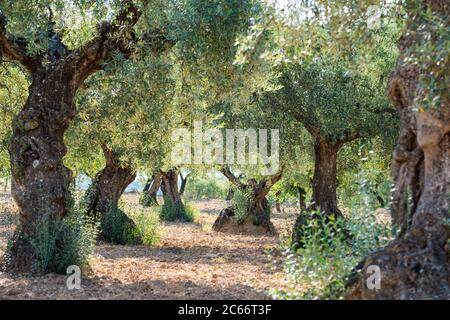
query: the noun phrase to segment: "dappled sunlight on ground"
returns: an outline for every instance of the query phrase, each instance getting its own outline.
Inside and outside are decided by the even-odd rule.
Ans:
[[[0,272],[0,299],[268,299],[267,289],[280,286],[283,282],[284,274],[279,265],[273,265],[269,258],[269,254],[276,257],[280,241],[278,237],[228,234],[211,231],[211,227],[219,212],[226,205],[225,201],[215,200],[205,200],[194,203],[201,212],[195,223],[162,223],[162,238],[156,246],[119,246],[99,243],[95,253],[91,259],[89,269],[84,271],[80,290],[66,290],[66,276],[53,274],[37,277],[24,276],[16,277]],[[1,253],[5,250],[8,236],[12,234],[13,226],[17,221],[14,207],[6,196],[1,206],[8,209],[0,210],[0,245]],[[274,213],[273,221],[281,236],[288,234],[295,218],[295,210],[291,212]],[[128,195],[124,197],[126,203],[137,206],[137,195]]]

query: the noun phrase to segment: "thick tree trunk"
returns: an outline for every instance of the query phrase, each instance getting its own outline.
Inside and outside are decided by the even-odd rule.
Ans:
[[[181,173],[180,174],[181,183],[179,191],[180,195],[183,195],[185,190],[186,186],[189,176],[189,174],[186,175],[186,177],[183,177]]]
[[[276,231],[270,219],[270,211],[271,209],[268,201],[266,197],[268,191],[261,188],[257,188],[253,189],[248,189],[246,193],[249,197],[247,200],[247,208],[245,217],[243,221],[238,221],[234,218],[236,215],[235,208],[229,207],[221,211],[213,226],[214,231],[247,233],[246,232],[261,232],[275,234]]]
[[[300,213],[305,211],[306,209],[306,192],[303,188],[299,187],[298,189],[299,203]]]
[[[71,171],[63,165],[63,158],[66,153],[63,137],[64,133],[75,114],[75,108],[73,101],[76,89],[69,76],[60,68],[50,73],[40,72],[35,73],[30,87],[28,100],[22,110],[13,120],[13,132],[9,147],[12,178],[12,195],[18,206],[19,210],[20,223],[15,233],[11,249],[4,262],[7,269],[11,271],[24,272],[30,272],[37,271],[38,259],[38,254],[32,242],[38,232],[38,228],[46,226],[54,228],[67,212],[66,204],[69,196],[68,188],[72,177]]]
[[[180,194],[178,187],[178,176],[179,174],[177,170],[170,170],[166,172],[161,172],[162,180],[161,189],[163,193],[164,201],[163,210],[174,210],[174,220],[186,220],[186,214],[185,207]]]
[[[225,199],[227,201],[228,201],[232,200],[234,193],[234,189],[231,187],[229,187],[227,191],[227,193]]]
[[[278,199],[277,201],[276,199],[275,208],[278,213],[281,213],[282,211],[281,204]]]
[[[337,160],[337,156],[340,146],[340,144],[333,143],[325,140],[317,139],[314,146],[315,160],[315,165],[312,186],[313,188],[311,210],[319,210],[325,214],[338,213],[339,211],[337,204],[337,174],[336,170]]]
[[[38,249],[32,243],[36,238],[40,228],[54,233],[60,221],[67,213],[68,188],[71,180],[71,171],[65,167],[62,160],[66,152],[63,137],[65,132],[76,113],[73,101],[77,90],[89,76],[98,71],[119,51],[127,58],[131,55],[130,45],[133,41],[131,30],[141,16],[140,10],[130,1],[126,1],[113,22],[103,24],[96,36],[77,49],[68,51],[54,31],[48,33],[52,43],[46,53],[33,54],[29,52],[27,40],[10,34],[7,30],[7,18],[0,11],[0,53],[8,59],[20,63],[32,76],[28,99],[22,110],[13,121],[13,132],[9,148],[11,162],[12,184],[12,194],[19,208],[20,223],[15,233],[12,246],[2,264],[7,270],[23,272],[35,271],[40,259]],[[164,36],[160,30],[150,32],[155,36],[151,44],[153,52],[160,53],[175,43]],[[64,243],[56,243],[52,256],[47,258],[51,260],[59,255],[64,248]],[[55,53],[55,46],[64,49]],[[49,64],[43,64],[46,57]]]
[[[408,27],[408,32],[404,34],[399,43],[401,55],[391,79],[389,90],[390,98],[400,115],[401,129],[399,140],[393,156],[392,171],[395,181],[395,189],[391,211],[394,223],[402,229],[399,236],[387,246],[364,259],[355,269],[348,283],[349,291],[346,298],[355,299],[450,299],[450,249],[449,245],[450,229],[448,222],[450,218],[450,105],[448,99],[443,97],[441,107],[419,112],[416,98],[421,94],[419,82],[422,72],[428,76],[428,70],[420,71],[422,61],[415,65],[404,62],[413,47],[420,41],[415,27],[430,28],[428,20],[421,20],[422,16],[416,14]],[[423,12],[427,12],[427,7],[433,11],[433,15],[439,14],[443,17],[448,17],[450,8],[445,1],[422,1],[422,8],[417,8]],[[376,266],[380,270],[379,289],[368,286],[372,273],[368,272],[369,266]],[[433,38],[438,35],[431,33]]]
[[[334,143],[317,137],[314,147],[315,155],[315,163],[314,174],[312,184],[313,193],[310,207],[302,211],[302,212],[297,218],[294,225],[292,236],[292,242],[294,249],[303,246],[304,231],[304,227],[309,223],[311,219],[318,219],[322,222],[328,222],[328,218],[332,218],[333,220],[337,217],[343,217],[337,205],[337,173],[336,169],[338,152],[343,142]],[[304,201],[304,192],[299,192],[300,204]],[[314,212],[311,215],[303,212],[307,211]],[[344,230],[347,236],[349,236],[348,232]],[[315,213],[316,209],[319,212]]]
[[[100,216],[101,226],[101,232],[104,239],[112,242],[114,229],[118,226],[112,226],[112,220],[108,215],[115,215],[115,221],[122,221],[124,228],[135,228],[134,222],[124,213],[119,208],[119,200],[128,185],[135,180],[136,174],[133,168],[125,164],[121,163],[117,153],[111,150],[107,146],[102,145],[106,163],[105,167],[97,174],[92,184],[86,192],[87,215],[91,215]]]
[[[151,180],[149,180],[144,188],[142,196],[140,202],[143,206],[149,206],[158,205],[157,197],[157,193],[160,188],[162,183],[162,179],[161,174],[157,173],[159,174],[154,175]]]
[[[227,167],[222,168],[222,172],[229,181],[242,191],[247,198],[247,208],[245,218],[242,222],[232,218],[234,215],[235,208],[231,207],[221,211],[213,226],[213,230],[218,231],[231,231],[246,232],[247,230],[242,226],[249,225],[256,226],[265,232],[276,233],[275,229],[270,219],[271,208],[266,197],[272,187],[281,177],[281,172],[277,174],[264,179],[258,183],[256,180],[252,179],[248,180],[247,184],[242,183]],[[246,228],[249,229],[256,229],[254,228]]]
[[[87,203],[87,214],[98,213],[104,214],[118,209],[119,200],[126,188],[136,177],[135,171],[128,165],[121,163],[117,153],[111,150],[107,147],[103,145],[102,147],[106,162],[105,167],[99,172],[97,174],[92,184],[86,193]]]
[[[251,196],[249,200],[249,204],[248,213],[254,225],[260,226],[264,228],[268,232],[275,232],[274,227],[270,220],[271,212],[271,208],[268,201],[266,197],[270,190],[267,186],[262,187],[254,181],[254,183],[250,183],[250,187],[252,188],[249,193]]]

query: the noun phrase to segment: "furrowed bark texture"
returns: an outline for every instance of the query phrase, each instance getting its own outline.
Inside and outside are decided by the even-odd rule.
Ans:
[[[410,50],[417,42],[415,26],[428,22],[420,21],[417,14],[408,25],[408,32],[403,35],[399,43],[401,55],[391,79],[389,89],[389,96],[400,116],[401,126],[400,136],[393,156],[392,171],[395,181],[395,189],[391,211],[393,220],[401,229],[399,236],[384,248],[370,255],[357,266],[348,283],[349,291],[346,298],[355,299],[450,299],[449,241],[450,235],[450,135],[450,106],[448,98],[444,99],[440,107],[428,109],[423,112],[417,112],[418,106],[415,99],[420,93],[419,81],[422,72],[420,66],[402,62],[404,57],[408,57]],[[449,4],[445,1],[422,1],[422,11],[426,12],[427,8],[431,9],[433,14],[450,15]],[[370,290],[367,285],[368,276],[367,270],[370,265],[378,266],[381,271],[381,288]]]
[[[0,12],[0,56],[22,64],[30,74],[32,79],[29,89],[29,95],[25,105],[13,121],[13,131],[9,147],[12,178],[12,195],[19,208],[20,223],[16,230],[11,248],[2,263],[6,270],[16,272],[34,272],[39,261],[38,253],[32,242],[37,236],[38,228],[42,223],[56,225],[67,214],[68,190],[72,175],[70,170],[64,166],[63,161],[66,150],[63,139],[64,134],[76,114],[74,100],[77,90],[90,75],[102,69],[106,62],[111,61],[115,52],[120,51],[127,59],[132,53],[130,46],[135,38],[132,28],[142,15],[131,0],[123,0],[120,12],[113,21],[99,24],[96,36],[76,50],[69,51],[57,37],[57,43],[49,47],[47,52],[34,56],[28,55],[27,50],[28,43],[25,39],[17,38],[7,31],[7,18]],[[151,42],[153,52],[157,53],[174,44],[165,38],[161,29],[146,32],[146,40]],[[50,64],[43,64],[46,59]],[[51,31],[49,37],[55,34]],[[62,249],[57,245],[57,251]]]

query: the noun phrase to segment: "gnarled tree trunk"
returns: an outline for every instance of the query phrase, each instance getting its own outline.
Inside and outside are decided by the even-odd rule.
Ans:
[[[189,174],[187,174],[184,178],[183,176],[181,172],[180,171],[180,175],[181,183],[179,191],[180,195],[183,195],[184,194],[187,183],[189,176]]]
[[[282,212],[282,208],[281,203],[279,199],[280,195],[280,191],[276,192],[275,197],[276,198],[275,203],[275,208],[278,213],[281,213]]]
[[[336,169],[337,163],[337,155],[341,145],[340,143],[333,143],[327,140],[317,139],[314,146],[315,162],[314,173],[312,185],[312,190],[313,188],[311,209],[313,210],[318,209],[325,214],[338,213],[339,211],[337,204],[337,173]]]
[[[34,55],[29,52],[27,40],[16,37],[7,31],[7,18],[0,11],[0,56],[21,64],[29,73],[32,79],[26,104],[13,121],[13,132],[9,148],[12,178],[12,194],[19,208],[20,223],[15,233],[11,249],[2,264],[10,271],[33,272],[39,263],[39,255],[32,243],[37,237],[38,226],[44,224],[44,228],[50,229],[55,228],[67,212],[68,189],[72,174],[64,165],[62,160],[67,151],[62,137],[76,114],[76,110],[73,101],[77,90],[89,76],[102,69],[106,63],[113,58],[113,54],[119,51],[127,58],[132,54],[130,45],[136,38],[133,34],[133,28],[142,14],[132,1],[124,1],[118,15],[110,22],[105,22],[100,25],[95,36],[75,50],[68,50],[54,30],[48,31],[49,45],[47,52]],[[151,38],[152,51],[158,53],[173,45],[173,41],[167,39],[159,29],[147,33]],[[57,243],[50,259],[57,257],[64,248],[63,244]]]
[[[178,188],[178,177],[179,173],[175,168],[166,172],[161,172],[162,179],[162,183],[161,188],[163,194],[164,200],[163,210],[174,210],[175,220],[186,220],[186,213],[184,204],[182,200],[181,195]]]
[[[121,162],[118,153],[110,149],[106,145],[102,145],[102,149],[105,157],[105,166],[101,171],[97,173],[93,182],[86,193],[87,203],[87,214],[98,213],[105,214],[110,211],[113,211],[118,209],[119,200],[128,185],[133,182],[136,177],[136,173],[133,168],[128,165]]]
[[[397,238],[384,248],[370,255],[357,266],[348,283],[349,291],[346,298],[355,299],[450,299],[450,249],[449,245],[450,231],[449,221],[450,217],[450,106],[448,98],[442,97],[441,107],[417,112],[419,106],[416,99],[422,92],[419,84],[421,73],[429,73],[420,69],[421,64],[409,64],[404,60],[419,41],[416,27],[430,28],[429,22],[416,13],[408,25],[408,31],[402,37],[399,44],[401,54],[389,85],[389,95],[400,116],[401,126],[400,136],[393,155],[392,171],[395,181],[395,192],[391,210],[394,223],[400,227],[401,231]],[[422,1],[419,11],[426,12],[428,8],[435,14],[448,18],[450,7],[446,1]],[[371,274],[368,270],[370,266],[377,266],[380,271],[380,289],[366,285]],[[431,41],[439,41],[431,30]]]
[[[119,229],[127,228],[130,230],[136,227],[134,222],[123,212],[119,208],[119,200],[128,185],[136,179],[136,174],[133,168],[128,165],[121,162],[117,153],[107,147],[106,145],[102,144],[102,148],[106,162],[105,166],[96,176],[92,184],[86,192],[85,200],[87,205],[87,214],[99,217],[101,222],[101,233],[103,238],[108,241],[114,242],[114,228]],[[115,215],[112,219],[110,215]]]
[[[248,211],[254,225],[261,226],[268,231],[273,232],[275,231],[274,227],[270,220],[270,216],[271,210],[269,203],[267,199],[267,195],[274,183],[280,179],[281,175],[270,183],[268,181],[264,180],[260,183],[253,179],[249,180],[244,192],[250,196],[248,206]]]
[[[141,200],[140,201],[143,206],[149,206],[158,205],[157,197],[157,193],[161,186],[162,182],[162,178],[160,173],[159,173],[155,175],[154,175],[151,180],[148,180],[145,187],[144,188]]]
[[[240,231],[245,232],[245,228],[242,228],[243,225],[252,225],[260,228],[266,232],[275,233],[275,229],[270,219],[270,213],[271,209],[266,197],[272,187],[277,181],[281,179],[281,172],[264,179],[258,183],[255,179],[250,179],[247,184],[242,183],[231,171],[228,167],[223,167],[221,171],[228,180],[238,188],[247,198],[247,210],[245,221],[238,221],[232,218],[234,215],[235,208],[231,207],[221,211],[213,226],[213,230],[218,231]]]
[[[71,75],[63,67],[49,72],[41,71],[35,73],[29,91],[29,96],[25,105],[22,110],[13,120],[13,132],[9,148],[11,162],[12,184],[12,195],[19,208],[20,223],[15,232],[12,246],[6,261],[7,270],[20,272],[35,271],[38,263],[38,254],[31,240],[36,238],[39,227],[50,223],[55,226],[67,213],[68,188],[72,177],[71,171],[64,166],[62,157],[66,154],[66,149],[63,139],[64,133],[75,114],[73,99],[77,88],[72,81]],[[55,95],[54,92],[64,92],[64,95]]]
[[[279,200],[276,200],[275,207],[276,211],[279,213],[283,212],[282,211],[282,209],[281,204]]]
[[[302,187],[298,187],[299,204],[300,212],[301,213],[306,210],[306,192]]]

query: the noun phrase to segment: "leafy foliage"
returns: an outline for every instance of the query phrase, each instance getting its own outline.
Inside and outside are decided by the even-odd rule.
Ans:
[[[159,215],[158,209],[152,208],[142,211],[135,207],[130,206],[126,206],[125,209],[136,225],[137,231],[141,239],[143,244],[149,246],[155,245],[160,239],[161,235]]]
[[[44,211],[40,217],[36,225],[36,235],[33,239],[22,238],[22,240],[30,243],[37,257],[37,264],[33,266],[35,272],[39,273],[52,272],[65,274],[68,266],[73,265],[84,267],[88,264],[88,258],[94,251],[100,223],[85,216],[82,206],[78,202],[71,207],[68,215],[60,221],[51,220],[48,214]],[[5,252],[6,260],[9,253]]]
[[[388,208],[390,204],[391,191],[392,187],[392,178],[390,177],[389,170],[391,159],[390,151],[384,151],[382,142],[378,138],[364,143],[356,143],[344,148],[341,152],[341,160],[338,164],[342,167],[340,170],[338,190],[340,197],[340,201],[343,207],[365,206],[368,209],[374,210],[380,207]],[[348,164],[349,160],[354,163]]]
[[[448,16],[434,12],[430,7],[424,9],[420,1],[415,0],[407,3],[406,6],[407,15],[415,19],[416,22],[409,27],[408,34],[413,33],[416,39],[409,53],[400,63],[413,65],[421,69],[420,76],[420,89],[415,101],[417,111],[423,111],[428,108],[439,108],[443,103],[449,99],[449,92],[448,88],[449,80],[449,60],[450,42]]]
[[[274,298],[281,299],[341,299],[345,291],[345,284],[351,271],[358,262],[369,253],[385,245],[391,240],[393,235],[389,225],[373,212],[364,207],[351,207],[349,214],[345,219],[345,227],[353,235],[350,242],[339,229],[344,227],[344,223],[341,219],[333,220],[323,220],[311,219],[309,224],[304,228],[303,239],[304,246],[295,252],[287,246],[284,250],[284,266],[291,289],[285,290],[270,289],[270,293]]]
[[[23,71],[21,67],[13,63],[2,63],[0,60],[0,177],[8,177],[10,173],[10,167],[8,149],[7,148],[12,130],[12,122],[13,118],[17,113],[20,107],[25,101],[28,90],[29,80]]]
[[[395,127],[395,117],[383,112],[389,109],[389,103],[382,92],[385,88],[383,83],[379,83],[377,79],[372,79],[366,74],[354,70],[342,60],[329,57],[318,56],[310,61],[299,64],[293,64],[287,65],[279,79],[282,88],[272,96],[267,97],[277,110],[283,110],[302,123],[313,136],[320,136],[330,141],[339,141],[348,139],[352,137],[367,137],[379,132]]]
[[[140,236],[140,230],[136,227],[129,224],[127,220],[127,216],[125,212],[120,209],[111,210],[102,216],[101,226],[102,224],[102,236],[105,240],[114,244],[118,244],[122,245],[129,244],[141,244],[142,240]]]
[[[208,178],[193,176],[195,177],[191,177],[186,187],[185,194],[186,197],[193,200],[216,199],[224,199],[227,193],[228,189],[228,185],[222,180],[212,177],[206,177]]]
[[[231,201],[232,205],[234,209],[235,216],[233,217],[238,223],[242,223],[247,219],[249,215],[250,195],[247,194],[243,191],[237,188],[233,188],[233,193]]]
[[[165,221],[174,221],[193,222],[199,214],[198,210],[195,206],[188,204],[182,204],[176,205],[168,196],[164,196],[164,203],[161,208],[160,214],[160,218]]]

